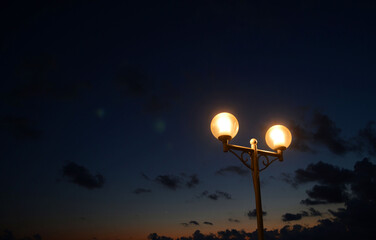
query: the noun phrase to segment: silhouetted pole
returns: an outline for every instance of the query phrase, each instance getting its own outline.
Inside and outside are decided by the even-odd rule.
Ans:
[[[259,171],[258,157],[257,148],[257,140],[252,138],[251,143],[251,148],[254,150],[252,155],[252,159],[253,171],[252,170],[253,183],[255,194],[257,220],[258,240],[264,240],[263,216],[261,198],[260,188]]]

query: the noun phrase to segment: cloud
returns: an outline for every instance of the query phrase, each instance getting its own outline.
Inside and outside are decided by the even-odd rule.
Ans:
[[[80,186],[84,187],[88,189],[100,188],[103,186],[104,182],[104,177],[100,174],[98,173],[94,175],[89,172],[89,170],[84,167],[73,162],[70,162],[63,166],[63,176],[66,177],[72,182]]]
[[[246,214],[249,218],[250,219],[256,218],[257,217],[257,213],[256,209],[252,210],[249,210]],[[264,216],[268,215],[267,214],[267,212],[263,211],[262,214]]]
[[[212,200],[216,200],[215,201],[221,198],[227,199],[228,200],[232,199],[231,193],[230,195],[229,193],[217,190],[215,193],[208,193],[210,192],[206,190],[202,192],[198,198],[205,197],[206,197]]]
[[[245,167],[233,166],[227,166],[229,167],[222,168],[217,171],[216,174],[221,175],[226,175],[227,173],[232,174],[237,174],[241,176],[245,176],[249,175],[250,171],[244,168]]]
[[[350,183],[353,180],[354,174],[351,170],[346,169],[337,167],[333,165],[319,161],[318,163],[310,164],[304,169],[296,169],[294,176],[289,175],[285,173],[283,180],[288,183],[295,187],[301,184],[312,182],[316,182],[320,185],[314,185],[311,189],[306,191],[307,195],[311,197],[301,201],[301,204],[308,205],[314,205],[332,203],[340,203],[344,202],[348,197],[346,185]]]
[[[205,221],[203,224],[209,225],[213,225],[213,223]]]
[[[360,199],[376,200],[376,165],[371,162],[368,158],[365,158],[361,161],[359,161],[355,163],[354,168],[354,177],[352,182],[351,183],[351,190],[353,194],[354,194]]]
[[[198,226],[200,224],[196,221],[193,221],[193,220],[189,222],[189,224]]]
[[[337,127],[335,123],[326,115],[316,112],[313,119],[313,125],[317,127],[316,132],[312,135],[315,141],[324,145],[327,146],[330,151],[338,155],[342,155],[346,153],[352,149],[352,147],[349,142],[341,138],[340,133],[341,133],[341,129]]]
[[[291,144],[291,148],[294,149],[304,152],[309,152],[313,153],[315,152],[313,148],[311,147],[312,145],[310,142],[312,138],[312,133],[305,128],[298,124],[294,122],[292,122],[289,126],[289,128],[292,134],[293,138],[293,140]]]
[[[160,175],[155,178],[155,182],[159,183],[160,184],[169,189],[174,190],[178,189],[179,188],[181,184],[181,180],[179,177],[172,175]]]
[[[218,191],[217,189],[216,193],[217,195],[223,198],[228,199],[232,199],[231,194],[227,193],[228,192]]]
[[[288,213],[282,215],[282,221],[286,222],[289,221],[295,221],[300,220],[304,217],[309,217],[322,216],[321,212],[311,207],[310,209],[309,207],[309,212],[305,211],[301,211],[301,212],[296,214]]]
[[[310,146],[315,146],[320,145],[325,146],[330,151],[334,154],[339,155],[343,155],[349,152],[358,151],[358,149],[352,142],[351,138],[347,139],[342,136],[341,133],[342,131],[329,116],[317,111],[313,113],[310,121],[306,122],[304,126],[299,124],[293,121],[289,126],[291,130],[294,137],[291,147],[300,151],[306,152],[310,152],[314,153],[315,149]]]
[[[314,185],[312,189],[306,191],[307,195],[312,199],[316,201],[321,201],[324,203],[342,203],[346,200],[348,196],[347,197],[346,189],[344,185]]]
[[[359,131],[358,135],[360,140],[360,144],[361,148],[365,149],[369,155],[374,156],[376,156],[376,135],[375,122],[373,121],[369,121],[371,122],[368,122],[365,128],[360,130]]]
[[[298,184],[295,180],[292,174],[286,173],[281,173],[280,179],[285,182],[291,185],[292,187],[297,188]],[[272,175],[271,177],[273,177]]]
[[[352,171],[342,168],[337,167],[333,165],[321,161],[317,163],[310,164],[304,169],[299,169],[295,171],[294,182],[297,184],[312,182],[317,182],[323,184],[342,184],[349,183],[353,176]]]
[[[314,200],[307,198],[308,199],[301,200],[300,203],[301,204],[309,206],[310,205],[317,205],[324,204],[328,203],[326,201],[318,200]]]
[[[310,209],[309,207],[309,212],[310,216],[322,216],[322,213],[321,212],[317,210],[312,207]]]
[[[230,222],[239,223],[241,222],[237,219],[229,218],[228,221]]]
[[[283,215],[282,216],[282,221],[286,222],[287,221],[292,221],[301,220],[303,216],[308,216],[308,213],[306,212],[302,213],[299,213],[295,214],[287,213]]]
[[[196,174],[189,176],[189,180],[186,182],[186,186],[189,188],[195,187],[195,186],[199,184],[199,180]]]
[[[166,175],[160,175],[155,178],[154,181],[155,182],[171,190],[175,190],[180,189],[184,187],[192,188],[197,186],[200,182],[199,178],[198,178],[197,174],[193,174],[189,176],[188,176],[184,173],[183,173],[179,176],[170,174]],[[148,180],[149,180],[149,176],[148,178],[144,173],[143,177]]]
[[[149,193],[152,191],[150,189],[138,188],[134,190],[133,193],[136,194]]]
[[[199,226],[200,225],[197,221],[193,220],[192,220],[187,223],[182,223],[180,224],[186,227],[191,226]]]

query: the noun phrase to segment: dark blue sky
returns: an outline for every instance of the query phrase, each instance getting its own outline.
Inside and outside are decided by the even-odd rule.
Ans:
[[[7,1],[0,11],[2,37],[0,42],[1,80],[1,109],[0,118],[1,152],[0,184],[2,190],[0,209],[0,231],[7,229],[17,238],[39,234],[44,239],[146,239],[150,233],[173,237],[190,236],[196,229],[205,234],[231,229],[253,232],[256,228],[256,218],[247,214],[255,208],[251,178],[235,157],[222,152],[221,145],[211,134],[209,124],[214,115],[223,111],[232,112],[238,119],[241,128],[233,143],[247,146],[252,137],[259,139],[259,147],[267,150],[264,135],[269,126],[278,123],[288,126],[293,134],[293,144],[285,153],[285,161],[275,163],[262,173],[262,199],[266,214],[264,224],[268,230],[279,229],[286,225],[300,224],[313,237],[318,228],[325,230],[329,221],[341,223],[341,229],[352,228],[344,216],[354,220],[354,200],[371,199],[369,209],[376,209],[376,197],[367,195],[374,191],[375,171],[369,173],[360,188],[357,184],[363,169],[375,169],[376,141],[375,119],[376,60],[375,3],[344,1],[231,1],[163,1],[127,1],[112,3],[93,1],[55,1],[17,2]],[[365,225],[361,227],[365,237],[373,236]],[[4,231],[0,238],[11,233]]]

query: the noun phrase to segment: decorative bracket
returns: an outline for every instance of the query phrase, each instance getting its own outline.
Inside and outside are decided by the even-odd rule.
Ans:
[[[223,142],[223,147],[225,152],[230,152],[236,156],[246,167],[252,170],[252,173],[254,171],[260,172],[264,170],[271,164],[277,160],[282,161],[283,161],[283,149],[279,149],[275,152],[258,149],[255,150],[252,148],[229,144],[229,139],[222,139],[224,140],[219,139]],[[263,166],[259,169],[254,169],[254,167],[253,161],[258,161],[262,157],[264,158],[261,162]],[[254,150],[255,151],[257,151],[257,155],[256,159],[253,159]],[[240,151],[242,151],[240,155],[233,150]],[[268,158],[270,157],[275,157],[272,159]],[[249,156],[244,156],[246,154]]]
[[[251,163],[252,161],[251,156],[249,152],[243,151],[240,155],[240,156],[235,152],[233,150],[229,149],[228,151],[234,154],[245,166],[253,171],[253,164]],[[249,159],[247,155],[246,158],[244,158],[244,154],[248,154],[249,155]],[[252,164],[247,163],[248,161]]]

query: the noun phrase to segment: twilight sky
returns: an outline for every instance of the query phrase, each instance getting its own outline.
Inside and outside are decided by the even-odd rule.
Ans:
[[[256,226],[254,195],[250,173],[231,153],[223,153],[221,143],[212,136],[209,125],[211,120],[217,113],[225,111],[233,113],[239,121],[239,134],[230,142],[247,147],[251,138],[259,139],[259,148],[268,150],[263,136],[271,125],[279,123],[288,126],[293,136],[293,144],[284,154],[285,162],[275,162],[260,175],[265,227],[270,238],[278,236],[282,239],[316,239],[323,232],[346,240],[363,233],[362,239],[375,238],[376,193],[376,80],[376,4],[372,2],[332,1],[242,1],[122,1],[109,3],[104,1],[5,1],[0,10],[1,33],[0,44],[1,77],[0,98],[1,165],[0,170],[0,239],[48,239],[159,240],[189,236],[193,239],[221,239],[253,239]]]

